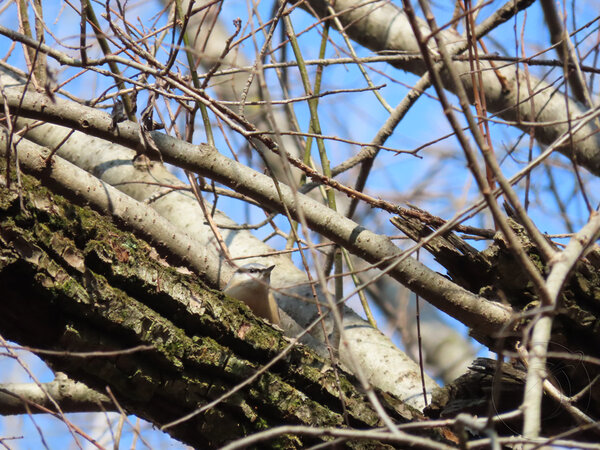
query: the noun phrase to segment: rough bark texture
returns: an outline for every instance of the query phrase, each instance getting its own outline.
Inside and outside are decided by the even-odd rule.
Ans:
[[[0,288],[3,294],[0,303],[0,329],[5,337],[24,345],[40,349],[79,352],[124,350],[138,345],[151,345],[154,349],[116,356],[75,357],[39,355],[54,368],[103,392],[107,386],[127,410],[159,426],[176,419],[223,394],[252,375],[290,344],[279,331],[253,316],[244,305],[202,285],[195,276],[170,265],[150,246],[129,233],[121,231],[104,217],[87,208],[79,207],[45,189],[34,179],[23,175],[23,186],[19,192],[7,190],[5,180],[0,184]],[[324,362],[306,347],[297,346],[251,384],[204,413],[168,430],[174,437],[197,447],[213,447],[246,434],[281,424],[302,424],[318,426],[344,426],[340,396],[333,369],[324,369]],[[340,384],[351,427],[371,427],[380,425],[380,419],[347,374],[340,373]],[[380,392],[380,398],[389,414],[400,421],[412,420],[420,415],[388,395]],[[312,441],[291,437],[279,438],[279,444],[298,448]]]
[[[312,230],[330,239],[366,261],[378,264],[400,254],[398,247],[386,236],[374,233],[368,229],[305,196],[293,194],[287,186],[281,186],[276,189],[271,178],[246,167],[224,156],[214,148],[205,144],[192,145],[158,132],[150,132],[152,139],[161,152],[164,161],[210,178],[254,199],[264,207],[280,212],[288,211],[296,221],[303,214]],[[505,325],[510,318],[510,311],[495,302],[488,302],[484,298],[476,296],[454,284],[411,257],[404,260],[390,271],[390,275],[439,308],[472,328],[472,335],[486,345],[492,345],[489,336]],[[29,106],[21,108],[21,114],[31,118],[53,121],[60,116],[60,122],[87,134],[142,150],[138,126],[128,122],[119,123],[114,130],[108,115],[93,109],[60,101],[53,104],[46,98],[27,91],[23,102]],[[99,175],[106,170],[106,165],[98,163],[92,152],[103,152],[94,141],[95,150],[81,153],[79,145],[70,150],[78,156],[66,155],[65,146],[66,130],[52,142],[37,126],[37,132],[27,133],[28,137],[40,144],[50,147],[60,144],[59,154],[84,169]],[[286,288],[277,282],[277,268],[272,281],[276,287]],[[299,296],[311,298],[312,293],[307,289]],[[305,322],[294,317],[302,326],[306,326],[312,319]],[[110,164],[122,166],[122,161],[117,159]],[[23,94],[12,92],[15,100]],[[118,184],[126,184],[125,179],[119,178]],[[310,314],[313,318],[317,312],[312,310]]]
[[[146,211],[152,209],[169,221],[172,226],[191,237],[189,245],[200,245],[206,255],[198,261],[206,267],[204,279],[213,287],[224,287],[232,270],[222,253],[195,197],[183,189],[188,188],[163,165],[156,163],[141,169],[134,162],[135,152],[124,146],[111,143],[112,139],[141,151],[139,129],[136,125],[124,122],[113,128],[111,117],[104,112],[59,99],[56,104],[46,97],[29,91],[25,97],[14,98],[12,89],[5,89],[7,98],[13,98],[21,116],[16,126],[27,130],[25,137],[48,149],[57,149],[58,155],[140,202]],[[359,317],[351,308],[344,307],[345,344],[340,351],[340,359],[348,368],[358,364],[371,384],[395,395],[419,409],[424,407],[421,376],[418,365],[390,342],[389,338]],[[305,343],[323,342],[325,335],[331,332],[333,324],[329,313],[323,318],[315,304],[297,299],[314,298],[311,285],[305,272],[296,267],[287,254],[275,254],[275,249],[253,236],[250,231],[221,228],[220,232],[233,258],[254,256],[256,262],[276,266],[270,281],[278,304],[290,318],[291,328],[282,321],[283,330],[293,337],[318,319],[326,326],[312,326]],[[198,173],[214,173],[209,179],[224,180],[222,174],[215,173],[223,168],[231,179],[225,183],[238,192],[259,191],[258,200],[264,208],[279,198],[272,179],[221,155],[213,148],[204,144],[197,146],[157,135],[155,142],[168,148],[163,157],[168,163],[167,153],[182,148],[184,160],[174,164],[186,168],[191,161],[207,163]],[[293,194],[284,188],[287,207],[293,211],[301,209],[311,223],[315,219],[321,228],[326,227],[339,238],[342,234],[339,223],[348,220],[326,207],[309,199],[309,203],[293,207]],[[411,280],[434,290],[443,301],[448,297],[461,299],[460,290],[441,289],[436,280],[443,283],[447,281],[418,263],[424,274],[435,275],[422,282],[421,272],[412,270]],[[496,310],[477,300],[470,305],[484,314],[484,320],[473,320],[483,337],[489,329],[488,317],[502,324],[509,316],[505,309]],[[384,239],[384,247],[397,252],[397,248],[389,245],[387,237],[377,236],[367,245],[374,249],[381,248],[380,241]],[[218,209],[214,213],[215,222],[224,226],[237,224]],[[33,126],[33,121],[24,118],[30,107],[35,111],[34,115],[45,114],[42,125]],[[7,86],[22,86],[21,82],[11,74],[0,80]],[[357,223],[349,221],[350,229],[343,232],[355,238],[351,230],[364,230]],[[102,201],[109,204],[122,204],[104,189],[107,195]],[[55,118],[58,124],[75,126],[83,131],[73,133],[71,129],[51,124]],[[437,384],[425,374],[425,385],[429,390]],[[327,304],[321,287],[317,286],[317,295],[322,303]],[[62,190],[87,191],[71,185]],[[56,175],[61,184],[67,184],[64,176]],[[47,114],[50,110],[58,114],[51,119]],[[379,252],[374,258],[379,262],[382,256]],[[103,130],[98,140],[98,125]],[[162,183],[165,187],[157,187],[156,182]],[[280,212],[285,209],[278,202]]]
[[[550,379],[569,397],[583,390],[599,372],[597,365],[580,359],[580,355],[596,358],[600,358],[600,254],[597,247],[577,263],[560,296],[560,305],[554,317],[549,360]],[[508,349],[523,338],[524,332],[539,315],[529,313],[540,307],[540,302],[528,278],[514,258],[501,234],[496,235],[493,243],[480,253],[453,232],[432,239],[425,247],[447,271],[453,281],[474,293],[491,298],[501,298],[522,314],[512,328],[520,331],[513,332],[507,327],[501,341]],[[495,368],[487,364],[485,374],[487,378],[485,384],[479,375],[483,371],[473,370],[450,386],[437,391],[438,409],[451,417],[461,410],[480,415],[482,411],[472,406],[476,403],[478,408],[488,405],[493,390],[491,381]],[[499,411],[509,411],[519,406],[524,386],[524,368],[517,368],[521,375],[517,384],[500,382],[497,387],[504,401],[510,398]],[[393,223],[413,240],[417,241],[431,234],[435,229],[413,217],[405,216],[392,219]],[[511,226],[518,237],[522,248],[546,277],[550,269],[543,262],[538,250],[528,237],[521,225],[510,219]],[[589,393],[578,400],[577,406],[591,417],[600,418],[600,390],[592,388]],[[576,425],[567,416],[557,413],[557,404],[552,404],[551,409],[544,417],[561,418],[544,424],[548,431],[556,432],[558,426],[567,428]],[[506,373],[511,367],[504,365],[501,372]]]

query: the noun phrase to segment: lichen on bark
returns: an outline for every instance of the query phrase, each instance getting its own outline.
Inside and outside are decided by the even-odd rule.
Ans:
[[[170,263],[169,257],[89,208],[79,206],[45,188],[39,181],[24,175],[20,194],[0,184],[0,289],[6,293],[0,303],[0,331],[7,338],[34,348],[65,352],[53,355],[39,354],[51,367],[104,393],[107,386],[126,410],[161,426],[223,395],[258,371],[290,344],[280,331],[254,316],[246,306],[204,285],[199,276]],[[345,399],[348,417],[354,427],[381,426],[381,420],[351,376],[338,370],[339,384],[322,359],[306,347],[297,346],[247,387],[230,396],[209,410],[169,430],[172,436],[195,446],[214,447],[241,436],[277,425],[298,424],[328,427],[345,426],[340,397]],[[389,395],[380,395],[387,413],[401,422],[421,416]],[[302,447],[307,440],[285,435],[275,443],[292,448]],[[126,350],[142,345],[144,350],[130,352]],[[101,355],[107,351],[123,353]]]

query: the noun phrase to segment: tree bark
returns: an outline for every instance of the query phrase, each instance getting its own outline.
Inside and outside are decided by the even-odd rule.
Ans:
[[[353,377],[338,369],[327,368],[325,362],[307,347],[291,344],[279,331],[253,315],[245,305],[205,286],[196,276],[167,263],[152,246],[114,225],[110,220],[86,207],[78,206],[44,188],[37,180],[23,174],[19,191],[6,189],[5,179],[0,186],[0,289],[4,293],[0,305],[0,327],[5,337],[34,349],[52,368],[105,393],[108,386],[120,406],[158,426],[162,426],[229,392],[237,385],[254,376],[253,382],[229,396],[209,410],[167,430],[173,437],[196,447],[214,447],[247,434],[282,424],[299,424],[328,427],[373,427],[381,425],[381,420],[364,396],[354,385]],[[389,415],[401,422],[421,417],[420,413],[381,391],[379,397]],[[298,448],[321,439],[283,436],[277,439],[278,443]],[[279,355],[278,360],[265,371],[261,367]],[[133,352],[126,350],[141,345],[149,348]],[[348,417],[346,423],[341,407],[343,400]]]

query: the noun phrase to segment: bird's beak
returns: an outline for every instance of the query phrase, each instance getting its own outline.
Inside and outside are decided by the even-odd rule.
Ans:
[[[269,267],[264,268],[261,274],[261,279],[268,283],[270,282],[270,278],[272,270],[274,269],[275,265],[273,265]]]

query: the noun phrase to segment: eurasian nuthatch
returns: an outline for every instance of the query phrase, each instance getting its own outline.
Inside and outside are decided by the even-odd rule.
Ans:
[[[234,274],[224,290],[226,294],[246,303],[255,314],[268,320],[272,323],[278,325],[280,324],[280,318],[277,304],[272,294],[269,289],[270,277],[271,273],[275,266],[268,267],[258,263],[250,263],[239,268]]]

